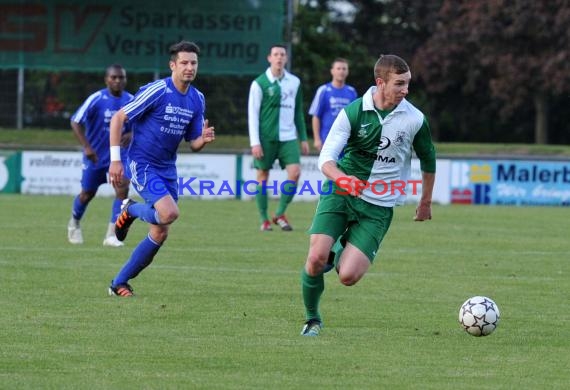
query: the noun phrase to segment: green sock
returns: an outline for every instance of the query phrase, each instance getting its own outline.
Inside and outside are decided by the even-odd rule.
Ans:
[[[262,223],[267,220],[269,220],[268,213],[267,214],[268,204],[268,197],[267,192],[263,193],[263,188],[261,184],[256,187],[257,191],[257,192],[255,196],[257,206],[259,211],[260,217]]]
[[[318,309],[321,296],[324,290],[324,277],[322,273],[314,277],[307,274],[305,269],[303,268],[301,279],[303,300],[304,302],[307,320],[314,319],[322,320]]]
[[[284,214],[287,207],[294,197],[297,189],[296,184],[290,182],[283,185],[283,191],[281,194],[278,207],[276,211],[276,216],[280,216]]]

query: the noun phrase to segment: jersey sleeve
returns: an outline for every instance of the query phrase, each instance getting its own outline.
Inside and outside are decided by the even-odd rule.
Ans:
[[[310,106],[309,111],[309,115],[314,116],[316,116],[320,118],[322,116],[323,106],[322,102],[324,94],[326,87],[325,85],[321,85],[317,90]]]
[[[100,90],[90,95],[77,110],[71,117],[71,121],[81,124],[84,126],[87,118],[92,107],[100,100],[102,96]]]
[[[338,115],[334,122],[328,135],[323,145],[318,161],[319,170],[328,161],[337,161],[339,156],[346,144],[351,133],[351,124],[344,108]]]
[[[139,116],[146,111],[163,95],[166,93],[166,82],[162,79],[142,87],[137,93],[132,101],[125,105],[123,109],[129,120]]]
[[[307,141],[308,138],[306,126],[304,113],[302,105],[303,105],[303,95],[301,85],[299,85],[296,96],[295,103],[295,110],[294,119],[298,134],[301,141]]]
[[[428,122],[424,115],[424,119],[420,130],[416,134],[413,141],[413,147],[416,154],[420,161],[420,167],[423,172],[432,173],[436,173],[436,152],[435,147],[432,141],[430,129]]]
[[[262,91],[260,85],[254,80],[251,84],[249,93],[248,102],[248,126],[250,142],[250,146],[260,145],[260,130],[259,126],[260,116],[260,110],[262,98]]]

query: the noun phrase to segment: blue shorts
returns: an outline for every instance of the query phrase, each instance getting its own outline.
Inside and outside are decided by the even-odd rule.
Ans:
[[[82,166],[82,170],[81,187],[83,191],[90,192],[96,192],[100,185],[107,183],[108,166],[96,167],[90,160],[84,159]]]
[[[129,164],[125,166],[125,173],[130,180],[135,189],[144,200],[147,203],[153,205],[162,198],[167,195],[171,195],[176,203],[178,199],[178,183],[176,179],[167,179],[161,176],[156,169],[149,164],[139,164],[132,160],[128,160]]]

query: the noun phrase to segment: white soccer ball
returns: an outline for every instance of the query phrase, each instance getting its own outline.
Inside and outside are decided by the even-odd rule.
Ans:
[[[462,305],[459,311],[459,322],[466,332],[474,336],[486,336],[492,333],[496,328],[499,322],[500,316],[499,308],[493,300],[484,296],[474,296],[465,301]]]

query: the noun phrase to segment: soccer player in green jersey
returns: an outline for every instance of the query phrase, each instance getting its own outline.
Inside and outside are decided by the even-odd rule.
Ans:
[[[352,286],[362,278],[375,258],[381,243],[390,226],[394,206],[403,202],[405,194],[402,184],[409,180],[412,151],[419,157],[422,174],[422,193],[415,217],[416,221],[431,220],[431,202],[435,178],[436,154],[426,116],[406,100],[411,76],[410,69],[404,60],[394,55],[381,55],[374,67],[375,86],[371,87],[364,95],[344,108],[337,117],[323,146],[319,159],[319,167],[324,175],[332,181],[333,191],[326,195],[321,195],[310,230],[310,245],[301,280],[306,319],[301,334],[307,336],[317,336],[321,330],[323,322],[319,309],[319,302],[324,289],[324,273],[334,267],[342,284]],[[345,155],[336,161],[344,146]]]
[[[309,147],[307,139],[307,133],[302,106],[302,92],[300,79],[284,69],[288,59],[285,46],[275,45],[270,48],[267,59],[270,65],[268,69],[253,81],[250,88],[248,106],[248,119],[250,143],[257,175],[256,201],[259,212],[261,224],[260,231],[272,231],[268,213],[268,190],[276,190],[271,186],[266,185],[269,178],[269,172],[277,158],[281,167],[287,170],[287,182],[276,187],[284,189],[280,196],[279,205],[272,220],[277,225],[284,231],[293,230],[285,215],[286,208],[296,194],[296,185],[301,174],[299,145],[298,137],[301,141],[301,150],[304,155],[309,154]]]

